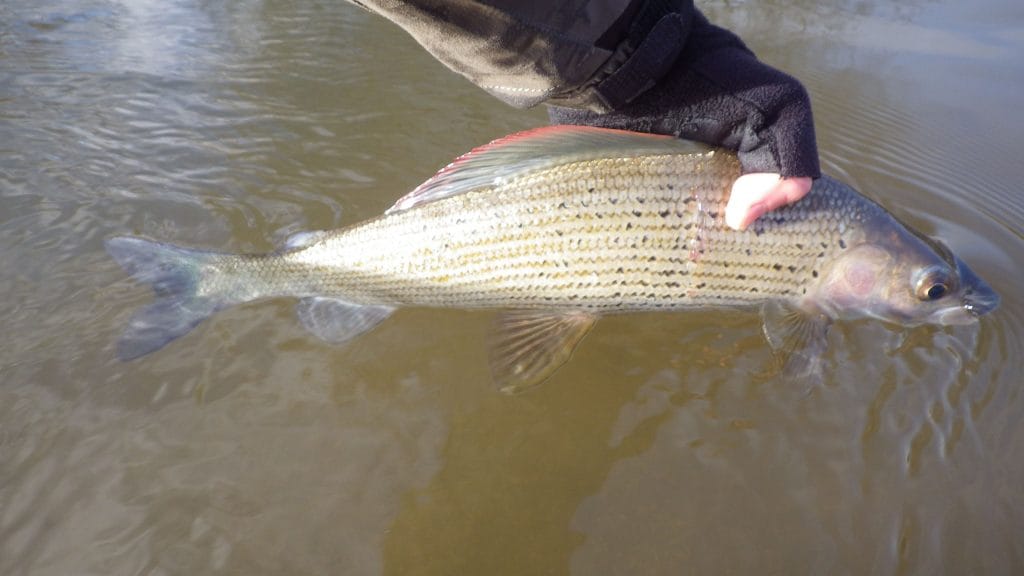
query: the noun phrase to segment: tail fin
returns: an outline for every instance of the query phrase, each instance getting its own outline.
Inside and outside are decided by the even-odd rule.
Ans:
[[[195,251],[133,237],[115,237],[106,241],[105,245],[108,252],[129,274],[139,281],[151,285],[157,296],[156,301],[136,312],[118,343],[117,354],[121,360],[131,360],[160,349],[171,341],[187,333],[207,317],[231,303],[214,295],[197,295],[196,290],[200,271],[210,254],[205,252]]]

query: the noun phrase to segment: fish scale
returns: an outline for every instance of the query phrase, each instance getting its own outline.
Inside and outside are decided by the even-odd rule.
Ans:
[[[539,168],[492,186],[420,205],[333,234],[315,245],[289,253],[251,260],[251,275],[269,294],[338,296],[355,303],[400,306],[563,308],[624,312],[760,302],[767,297],[797,294],[810,277],[811,263],[827,259],[837,248],[835,219],[852,213],[834,207],[858,201],[858,197],[841,198],[844,189],[822,181],[800,206],[778,212],[743,232],[730,231],[723,222],[728,189],[740,170],[734,156],[712,152],[571,160]],[[316,270],[317,281],[305,287],[304,278]]]

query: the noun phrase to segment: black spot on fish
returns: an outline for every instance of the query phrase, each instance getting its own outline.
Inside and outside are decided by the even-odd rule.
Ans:
[[[588,187],[588,193],[594,193],[595,189],[594,187],[590,187],[589,189]]]
[[[802,250],[804,247],[805,246],[801,243],[796,243],[795,246],[797,249]]]
[[[555,231],[558,236],[561,237],[565,234],[564,233],[562,230],[558,229],[555,230]]]
[[[782,265],[777,263],[773,265],[773,269],[777,271],[781,271],[782,267]]]
[[[673,282],[669,282],[665,283],[665,286],[671,288],[679,288],[680,284],[677,282],[671,281]]]
[[[745,250],[745,254],[748,256],[750,256],[752,253],[750,248],[746,248]]]
[[[828,246],[826,242],[821,242],[820,244],[821,248],[827,248]]]
[[[633,226],[632,222],[627,222],[626,226],[626,230],[630,230],[634,227]]]
[[[667,185],[667,189],[670,190],[674,190],[674,185],[670,183],[668,184]]]
[[[648,259],[649,262],[653,262],[657,260],[657,257],[655,256],[650,256]]]
[[[622,267],[618,267],[616,271],[616,272],[620,274],[624,273],[624,268]]]
[[[638,217],[642,216],[642,211],[638,210],[633,210],[632,213],[634,216]]]
[[[566,203],[563,201],[558,205],[558,209],[566,209],[567,207]]]
[[[697,285],[696,286],[697,289],[702,289],[706,287],[706,283],[704,282],[702,282]]]
[[[817,270],[812,270],[812,277],[817,278],[819,277],[819,274]]]
[[[659,215],[663,218],[667,218],[671,213],[671,211],[666,209],[659,212]]]
[[[609,199],[609,201],[612,205],[616,205],[618,203],[618,199],[617,197],[613,197]]]
[[[708,214],[712,219],[716,219],[718,216],[718,211],[712,211],[714,210],[710,211],[709,210]]]
[[[640,204],[644,204],[646,202],[646,198],[645,198],[641,196],[637,198],[637,202]]]
[[[794,265],[790,265],[786,268],[792,273],[796,271],[796,267]]]
[[[823,258],[825,254],[824,252],[819,252],[818,254],[818,258]]]
[[[840,248],[844,250],[847,246],[844,240],[840,238],[838,243]]]
[[[739,280],[744,280],[747,278],[746,275],[743,274],[739,274],[735,277]]]
[[[757,226],[754,230],[755,236],[759,237],[760,236],[764,233],[764,231],[761,226]]]
[[[748,290],[752,293],[756,293],[760,290],[757,289],[759,288],[753,287]]]
[[[689,230],[693,227],[693,223],[692,222],[684,224],[684,228],[685,230]]]

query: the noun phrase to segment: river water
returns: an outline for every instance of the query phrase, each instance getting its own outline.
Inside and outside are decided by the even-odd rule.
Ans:
[[[156,354],[125,364],[114,359],[114,343],[134,309],[151,300],[103,251],[103,239],[126,233],[226,251],[268,251],[295,231],[333,228],[374,216],[458,154],[500,135],[546,122],[544,111],[509,109],[440,66],[391,24],[346,4],[313,1],[39,0],[0,3],[0,465],[0,574],[999,574],[1024,573],[1024,292],[1020,136],[1024,131],[1024,4],[1008,0],[702,2],[712,19],[739,32],[764,59],[802,78],[813,96],[823,165],[926,233],[940,236],[1004,297],[1002,306],[975,327],[905,329],[868,321],[842,324],[831,334],[824,383],[811,389],[776,376],[755,314],[739,311],[617,317],[600,322],[565,368],[539,389],[509,398],[490,387],[483,342],[491,314],[406,309],[361,339],[339,348],[316,341],[297,324],[289,301],[266,301],[229,309]]]

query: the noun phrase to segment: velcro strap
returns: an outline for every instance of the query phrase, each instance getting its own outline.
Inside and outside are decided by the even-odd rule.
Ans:
[[[661,17],[654,25],[634,52],[621,67],[597,85],[594,89],[604,105],[611,110],[617,110],[650,88],[666,74],[684,47],[688,35],[692,20],[677,13],[669,13]]]

